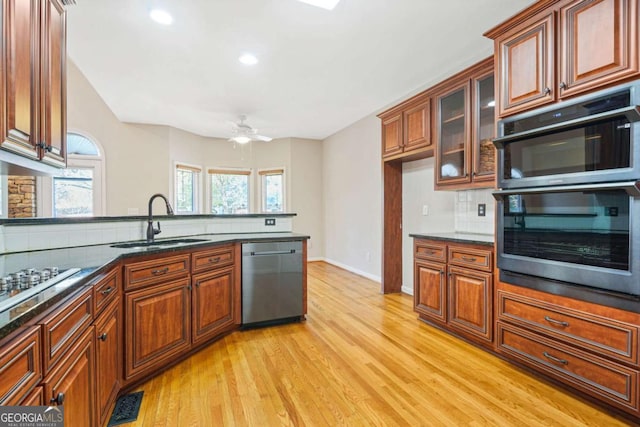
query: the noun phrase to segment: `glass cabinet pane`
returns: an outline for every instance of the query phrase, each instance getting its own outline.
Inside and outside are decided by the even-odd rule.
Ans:
[[[494,173],[495,167],[495,148],[491,140],[495,137],[495,111],[494,88],[494,75],[489,76],[476,80],[476,111],[477,123],[475,131],[476,135],[474,147],[474,171],[475,175],[490,175]]]
[[[439,175],[442,180],[458,178],[466,175],[465,144],[467,131],[466,126],[467,121],[465,104],[466,98],[466,86],[458,90],[440,98],[438,107],[439,113],[439,154],[440,166]]]

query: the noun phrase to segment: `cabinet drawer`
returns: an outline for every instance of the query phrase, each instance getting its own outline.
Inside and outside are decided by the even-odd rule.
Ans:
[[[638,327],[634,325],[542,301],[533,298],[499,290],[497,302],[498,303],[497,314],[498,319],[526,327],[536,332],[545,334],[568,343],[626,363],[638,364]]]
[[[450,265],[454,265],[481,270],[489,272],[492,272],[493,268],[492,257],[492,250],[485,250],[466,247],[452,246],[450,245],[448,249],[448,261]]]
[[[63,304],[63,308],[54,311],[41,321],[43,328],[43,351],[44,355],[43,360],[44,372],[47,373],[66,351],[86,329],[93,322],[93,287],[88,287],[77,296],[71,300]]]
[[[435,242],[416,239],[414,245],[414,254],[415,258],[425,259],[440,262],[446,263],[447,258],[446,249],[446,245]]]
[[[521,328],[498,322],[497,332],[499,350],[520,362],[525,364],[597,398],[627,411],[636,411],[638,407],[637,395],[638,383],[638,371],[557,342]]]
[[[234,254],[233,245],[216,248],[211,250],[196,252],[192,254],[192,264],[193,272],[196,273],[205,271],[216,268],[233,264],[234,260]]]
[[[94,312],[97,316],[103,308],[109,305],[110,302],[116,299],[120,295],[119,272],[116,268],[105,275],[97,279],[93,286],[94,292],[93,296],[94,300]]]
[[[156,259],[129,264],[124,266],[125,284],[125,290],[135,289],[149,285],[187,276],[190,270],[190,254]]]
[[[16,405],[21,403],[40,381],[43,377],[41,362],[41,351],[40,326],[33,326],[13,340],[2,346],[2,351],[0,351],[0,405]]]

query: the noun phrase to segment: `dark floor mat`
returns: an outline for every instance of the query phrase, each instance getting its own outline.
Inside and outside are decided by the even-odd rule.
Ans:
[[[143,395],[143,391],[136,392],[121,396],[117,401],[108,424],[109,427],[131,422],[136,420],[138,415]]]

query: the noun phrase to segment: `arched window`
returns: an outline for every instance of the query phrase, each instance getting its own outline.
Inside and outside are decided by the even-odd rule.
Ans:
[[[69,132],[67,136],[67,168],[61,171],[59,176],[42,178],[42,189],[50,188],[52,191],[40,191],[42,202],[38,204],[43,208],[38,212],[41,216],[64,217],[97,216],[104,216],[104,180],[103,176],[104,164],[104,158],[102,149],[95,141],[79,133]]]

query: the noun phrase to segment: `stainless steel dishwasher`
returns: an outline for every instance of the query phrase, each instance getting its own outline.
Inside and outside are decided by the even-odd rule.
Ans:
[[[246,243],[242,245],[242,320],[243,326],[258,326],[265,324],[279,323],[303,319],[303,257],[301,241],[280,241],[278,242],[266,242]]]

